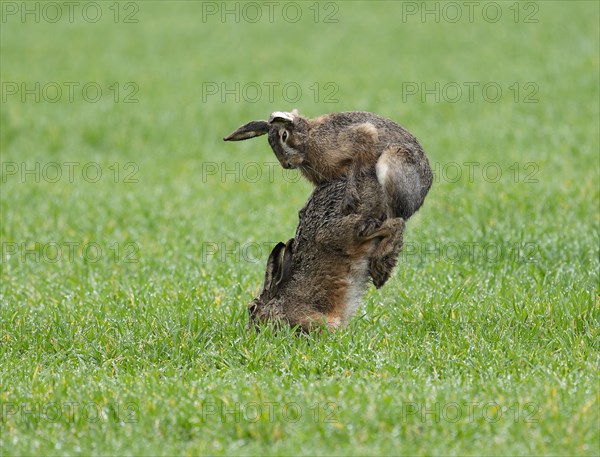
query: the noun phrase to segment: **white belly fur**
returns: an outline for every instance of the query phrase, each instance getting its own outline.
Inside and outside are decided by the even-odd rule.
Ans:
[[[389,172],[390,168],[387,162],[385,154],[383,154],[379,159],[376,164],[376,174],[378,181],[383,188],[385,188],[385,183],[388,177]]]
[[[347,322],[360,306],[362,301],[363,296],[366,290],[368,281],[368,269],[369,263],[368,256],[364,256],[366,257],[353,265],[348,276],[348,282],[349,286],[347,290],[345,312],[343,318],[344,322]]]

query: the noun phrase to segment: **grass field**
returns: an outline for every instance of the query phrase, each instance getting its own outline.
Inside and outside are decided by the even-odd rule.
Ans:
[[[599,455],[599,424],[599,4],[595,2],[482,2],[475,7],[461,2],[309,2],[249,3],[141,1],[82,3],[2,2],[1,45],[1,217],[0,454],[8,455]],[[243,123],[296,107],[309,117],[332,111],[369,110],[394,119],[419,137],[437,176],[423,208],[407,225],[404,252],[391,281],[381,290],[369,289],[363,307],[347,329],[333,334],[297,337],[287,331],[248,333],[246,306],[260,287],[269,250],[277,241],[290,239],[312,187],[293,173],[283,173],[264,138],[229,145],[221,139]]]

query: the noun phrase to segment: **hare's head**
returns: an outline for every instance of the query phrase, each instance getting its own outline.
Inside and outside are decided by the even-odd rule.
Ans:
[[[308,123],[306,119],[298,114],[297,109],[290,112],[273,112],[268,121],[252,121],[240,127],[230,135],[224,138],[225,141],[239,141],[267,134],[269,143],[276,156],[283,168],[289,169],[301,167],[305,160],[306,156],[306,146],[308,138]]]

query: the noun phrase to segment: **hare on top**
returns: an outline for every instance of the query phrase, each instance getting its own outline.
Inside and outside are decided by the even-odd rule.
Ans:
[[[427,158],[417,139],[394,121],[369,112],[344,112],[327,114],[311,119],[301,116],[296,109],[291,112],[273,112],[268,121],[252,121],[240,127],[223,140],[228,141],[239,141],[267,134],[269,143],[283,168],[296,168],[316,186],[346,176],[348,180],[343,206],[343,213],[348,214],[354,211],[358,204],[357,176],[368,169],[375,168],[377,179],[383,190],[387,217],[408,219],[420,208],[432,184],[433,175]]]

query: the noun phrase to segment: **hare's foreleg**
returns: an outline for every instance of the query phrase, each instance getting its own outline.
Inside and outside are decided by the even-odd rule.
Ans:
[[[344,197],[342,201],[342,212],[345,216],[355,212],[358,206],[359,202],[358,175],[361,170],[361,165],[360,161],[356,160],[350,166],[347,177],[347,182]]]
[[[347,184],[345,196],[342,205],[342,210],[345,215],[355,212],[358,206],[359,199],[358,178],[359,174],[372,166],[377,161],[378,155],[378,151],[376,146],[378,141],[378,132],[376,127],[369,122],[353,125],[340,135],[339,142],[340,147],[339,158],[344,161],[351,160],[347,173]]]

